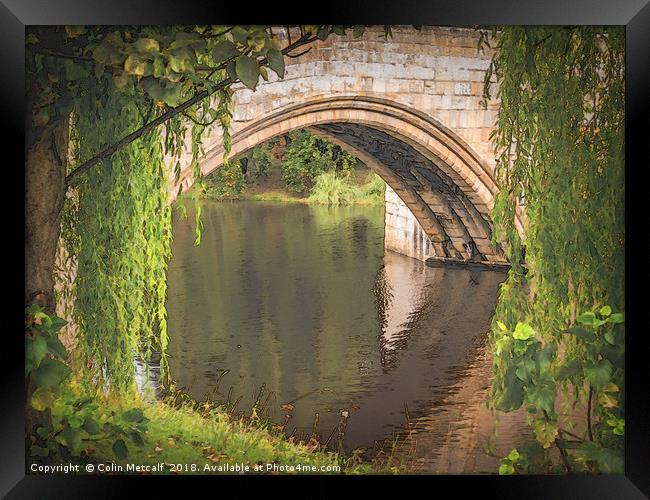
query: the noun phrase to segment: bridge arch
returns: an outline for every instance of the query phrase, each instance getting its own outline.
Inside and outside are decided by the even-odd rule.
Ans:
[[[231,157],[239,156],[249,149],[274,137],[302,128],[324,137],[352,153],[384,179],[411,211],[431,241],[436,256],[478,261],[504,261],[502,251],[490,243],[492,229],[489,214],[497,188],[491,169],[461,137],[434,118],[403,104],[377,97],[353,95],[340,95],[318,98],[284,107],[253,121],[237,131],[232,138]],[[223,147],[220,140],[207,145],[201,163],[201,171],[206,176],[223,163]],[[180,181],[185,191],[193,183],[190,169],[183,171]]]

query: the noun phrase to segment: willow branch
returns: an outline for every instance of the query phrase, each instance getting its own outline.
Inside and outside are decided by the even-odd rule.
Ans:
[[[75,185],[79,180],[81,175],[85,173],[93,166],[102,160],[109,157],[118,150],[130,144],[146,133],[151,131],[160,125],[168,121],[172,118],[182,113],[190,107],[220,90],[237,81],[236,79],[226,78],[213,86],[196,94],[191,98],[186,101],[162,114],[103,150],[95,156],[84,162],[74,169],[71,173],[66,176],[66,188]],[[282,50],[283,55],[301,46],[315,41],[318,37],[310,37],[308,32],[295,42],[289,45]],[[263,59],[258,63],[265,64],[267,60]],[[224,63],[219,67],[225,67]]]

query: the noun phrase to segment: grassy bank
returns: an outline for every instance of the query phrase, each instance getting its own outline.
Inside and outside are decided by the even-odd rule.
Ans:
[[[146,401],[135,395],[107,400],[103,398],[86,398],[69,386],[64,388],[52,406],[53,439],[67,450],[59,460],[33,458],[35,463],[54,466],[65,458],[81,465],[79,473],[89,472],[87,465],[92,463],[94,472],[161,474],[230,474],[242,472],[253,474],[354,474],[393,473],[400,470],[389,461],[362,462],[356,455],[347,458],[331,451],[322,450],[317,442],[301,443],[287,438],[280,427],[256,420],[234,418],[212,403],[197,403],[185,398],[181,404],[171,397]]]

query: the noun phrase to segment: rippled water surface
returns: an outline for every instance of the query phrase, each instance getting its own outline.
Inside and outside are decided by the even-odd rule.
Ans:
[[[170,264],[168,300],[171,374],[197,400],[215,393],[220,400],[238,401],[237,408],[248,416],[262,389],[259,411],[280,424],[290,415],[287,432],[311,433],[317,412],[317,428],[324,442],[329,435],[337,435],[342,410],[349,412],[344,448],[373,447],[375,443],[411,427],[405,443],[421,432],[425,448],[415,451],[421,462],[439,457],[450,427],[467,417],[467,411],[487,385],[489,373],[483,345],[503,273],[428,268],[421,262],[384,250],[384,207],[335,207],[254,202],[206,203],[203,208],[204,231],[202,245],[194,246],[194,219],[174,216],[173,258]]]

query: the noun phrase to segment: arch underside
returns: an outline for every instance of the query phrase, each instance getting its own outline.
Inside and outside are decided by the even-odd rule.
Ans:
[[[490,170],[462,139],[437,121],[419,112],[383,99],[345,96],[337,96],[286,107],[243,126],[233,134],[231,157],[236,157],[258,144],[296,129],[304,128],[322,136],[348,150],[383,178],[409,208],[429,238],[438,257],[478,262],[505,262],[502,249],[491,244],[492,229],[489,214],[497,188]],[[219,139],[206,148],[206,154],[200,163],[204,176],[222,164],[223,149]],[[192,184],[191,171],[180,175],[184,191]]]
[[[311,130],[332,140],[356,155],[383,178],[409,208],[431,240],[436,256],[475,261],[503,261],[501,250],[493,247],[490,241],[492,229],[488,216],[477,209],[468,195],[471,189],[462,179],[454,181],[448,174],[410,145],[383,131],[367,126],[350,123],[333,123],[314,126]]]

